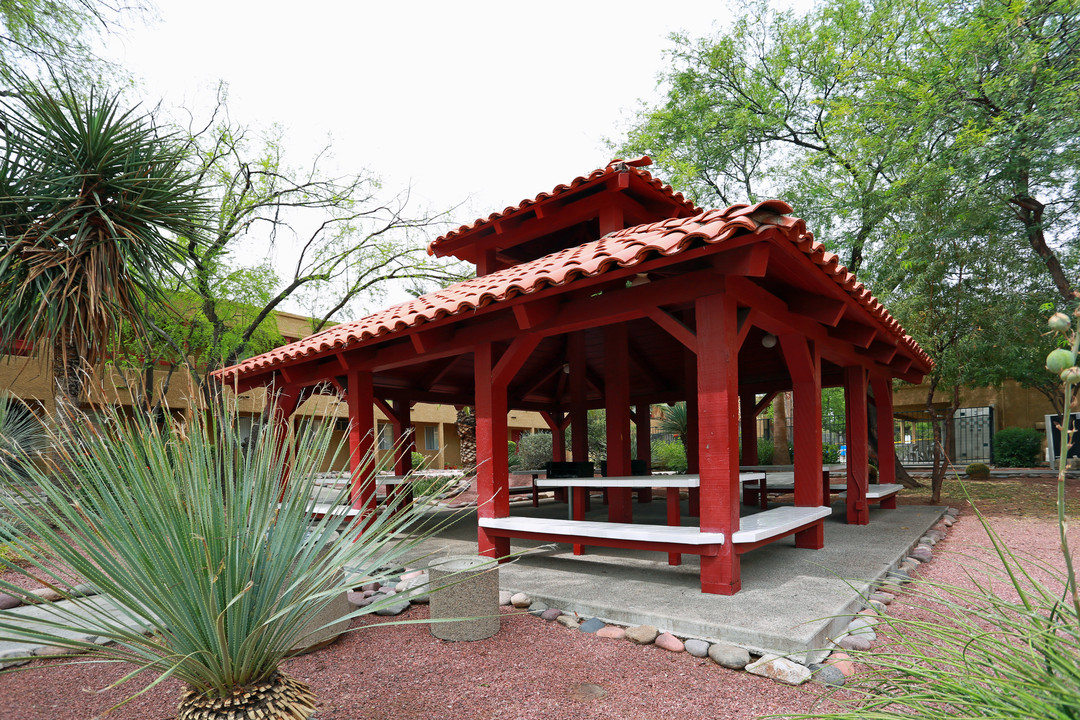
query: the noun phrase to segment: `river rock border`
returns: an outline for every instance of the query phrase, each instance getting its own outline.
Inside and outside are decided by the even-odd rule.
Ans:
[[[919,567],[933,560],[933,547],[946,537],[949,529],[959,518],[959,509],[948,507],[940,519],[899,562],[874,584],[872,590],[864,600],[864,607],[854,614],[842,634],[830,642],[827,656],[819,663],[802,663],[792,657],[773,655],[754,656],[749,649],[736,645],[689,637],[681,638],[648,625],[626,627],[550,607],[541,601],[532,601],[524,592],[513,595],[513,606],[528,607],[530,613],[544,620],[569,629],[611,639],[624,640],[641,645],[651,645],[668,652],[685,652],[696,658],[707,658],[721,667],[749,672],[788,685],[798,686],[810,681],[832,686],[842,686],[857,670],[851,653],[869,652],[877,638],[875,627],[887,612],[887,608],[912,580]],[[508,602],[502,604],[510,604],[510,593],[504,593]]]

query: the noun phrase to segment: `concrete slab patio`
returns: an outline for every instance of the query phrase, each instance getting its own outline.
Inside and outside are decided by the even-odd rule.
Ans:
[[[552,607],[624,625],[648,624],[681,636],[736,644],[758,653],[788,654],[812,660],[816,650],[839,637],[851,618],[838,617],[862,610],[873,583],[897,565],[944,512],[944,507],[902,506],[895,510],[870,509],[870,525],[846,525],[842,503],[837,503],[825,524],[825,547],[820,550],[797,549],[791,537],[742,555],[742,591],[730,597],[700,593],[698,557],[684,554],[682,566],[669,566],[663,553],[588,547],[584,556],[574,556],[568,544],[549,545],[525,540],[513,540],[513,551],[527,550],[514,563],[500,566],[500,585],[504,590],[523,591]],[[474,512],[464,512],[453,524],[422,544],[421,551],[439,556],[476,553],[476,517]],[[515,504],[512,515],[558,518],[566,517],[567,505],[546,503],[537,508]],[[634,504],[635,522],[664,523],[663,500],[649,504]],[[605,507],[595,501],[588,519],[604,520]],[[693,524],[694,518],[687,518],[683,501],[684,524]],[[743,506],[744,516],[759,510]]]

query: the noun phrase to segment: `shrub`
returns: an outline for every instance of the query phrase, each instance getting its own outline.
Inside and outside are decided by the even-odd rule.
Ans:
[[[688,465],[684,446],[680,440],[666,441],[658,440],[653,442],[651,450],[654,469],[668,470],[680,474],[687,472]]]
[[[983,463],[972,463],[967,466],[966,470],[966,474],[968,478],[976,480],[988,480],[990,476],[990,470],[989,466]]]
[[[553,439],[550,432],[537,432],[520,436],[517,446],[517,457],[523,469],[536,469],[545,467],[546,463],[553,460]]]
[[[1003,467],[1032,467],[1041,461],[1043,433],[1031,428],[1010,427],[997,432],[993,437],[993,459],[996,466]]]
[[[772,465],[774,444],[771,438],[763,438],[759,437],[757,443],[757,465]]]
[[[27,491],[10,469],[0,465],[0,506],[28,527],[29,532],[8,544],[18,559],[30,561],[30,568],[5,567],[52,584],[72,603],[52,603],[48,622],[34,627],[0,620],[0,637],[7,640],[35,641],[89,655],[99,661],[122,661],[136,666],[125,680],[145,670],[186,683],[178,718],[222,718],[212,707],[224,704],[239,717],[254,717],[262,706],[265,718],[308,718],[315,709],[312,690],[279,671],[281,660],[312,637],[311,619],[356,583],[340,570],[346,565],[366,582],[387,577],[421,541],[424,533],[406,534],[426,509],[420,502],[394,512],[359,515],[343,525],[331,514],[313,524],[308,510],[318,471],[330,449],[331,423],[288,437],[290,453],[282,453],[278,432],[261,432],[244,449],[233,414],[195,415],[184,423],[169,417],[159,426],[140,414],[128,419],[113,412],[104,426],[72,425],[51,437],[55,454],[50,467],[25,464],[35,486],[50,502],[29,508]],[[136,622],[135,628],[117,624],[71,590],[71,580],[54,569],[54,562],[97,588]],[[0,589],[25,600],[29,591],[2,580]],[[372,605],[343,616],[342,620],[378,609]],[[98,636],[106,645],[83,640],[87,634]],[[334,503],[348,502],[348,486]],[[276,709],[264,705],[276,694]]]
[[[827,465],[839,463],[840,459],[840,449],[838,445],[834,444],[823,444],[823,464]]]
[[[417,451],[411,451],[411,461],[413,471],[418,471],[426,469],[433,459]]]

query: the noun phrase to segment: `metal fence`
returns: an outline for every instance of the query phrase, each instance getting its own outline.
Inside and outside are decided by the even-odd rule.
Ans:
[[[953,420],[953,435],[944,451],[950,462],[956,465],[964,465],[977,462],[991,463],[993,456],[993,438],[994,420],[992,407],[959,408]],[[906,466],[932,465],[933,461],[933,425],[927,412],[899,412],[895,416],[895,444],[898,459]],[[944,441],[946,420],[939,419],[941,434]]]

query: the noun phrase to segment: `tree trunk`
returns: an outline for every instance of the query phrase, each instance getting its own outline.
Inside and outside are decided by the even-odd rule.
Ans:
[[[88,375],[88,369],[75,344],[64,345],[58,342],[53,346],[52,364],[54,387],[54,395],[56,419],[61,426],[73,427],[84,419],[80,406],[83,391]]]
[[[934,395],[939,378],[933,377],[930,382],[927,393],[926,406],[933,434],[933,466],[931,478],[931,488],[932,492],[931,503],[936,504],[940,503],[941,492],[945,471],[941,430],[941,426],[938,421],[938,415],[933,405]]]
[[[787,393],[780,393],[773,399],[773,450],[772,461],[773,465],[790,465],[792,461],[789,450],[789,446],[786,398]]]
[[[457,413],[456,427],[460,440],[460,450],[462,466],[465,476],[476,472],[476,439],[475,430],[476,422],[475,415],[470,407],[461,407]]]

